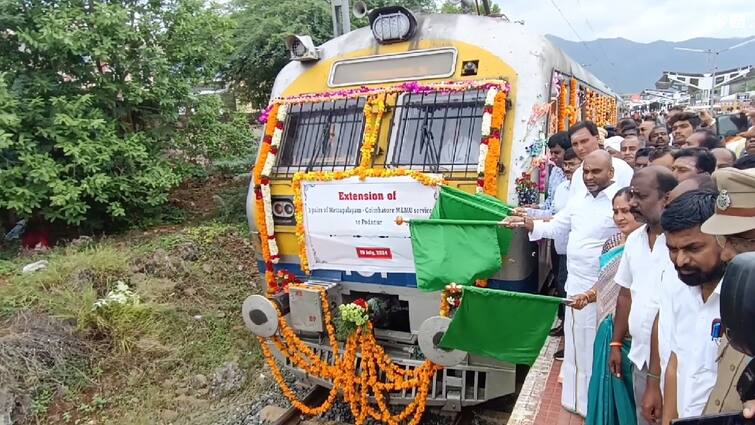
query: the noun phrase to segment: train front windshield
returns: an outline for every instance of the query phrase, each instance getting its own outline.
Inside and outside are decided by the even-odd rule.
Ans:
[[[294,104],[289,108],[281,145],[281,153],[274,171],[277,177],[291,177],[296,171],[343,171],[357,166],[364,127],[364,106],[367,98],[360,97],[323,102]]]
[[[469,90],[459,93],[448,93],[436,92],[428,94],[407,93],[399,97],[394,118],[394,123],[391,134],[391,145],[389,151],[389,165],[393,166],[417,169],[425,172],[451,174],[462,172],[464,177],[475,178],[481,138],[481,124],[486,93],[486,90]]]

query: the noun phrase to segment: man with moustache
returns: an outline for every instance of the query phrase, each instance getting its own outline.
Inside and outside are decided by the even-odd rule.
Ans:
[[[717,170],[713,176],[718,187],[719,194],[716,200],[716,213],[702,225],[702,231],[708,234],[715,235],[722,249],[721,259],[728,264],[736,255],[746,252],[755,252],[755,169],[743,170],[732,168]],[[738,411],[742,406],[736,389],[736,385],[743,371],[750,361],[749,357],[733,349],[724,335],[721,340],[718,359],[718,376],[704,411],[704,415]]]
[[[621,287],[617,302],[609,366],[613,374],[620,378],[622,367],[621,351],[626,333],[633,339],[628,357],[632,363],[634,392],[637,410],[638,424],[648,424],[641,414],[641,400],[645,391],[648,367],[650,359],[651,336],[654,322],[659,306],[659,291],[657,285],[662,272],[666,268],[669,261],[669,255],[660,222],[664,204],[669,192],[676,187],[677,181],[668,168],[657,166],[648,166],[635,174],[631,181],[630,189],[632,195],[630,203],[633,213],[638,220],[646,223],[627,237],[623,256],[614,280]]]
[[[669,260],[665,268],[662,272],[658,285],[660,289],[660,299],[658,313],[655,318],[651,340],[650,361],[647,374],[652,379],[648,379],[643,398],[638,403],[642,409],[642,416],[651,423],[655,423],[660,419],[663,405],[662,394],[663,379],[671,351],[669,342],[671,338],[671,322],[668,318],[671,301],[680,290],[685,290],[686,285],[679,281],[673,263]],[[665,204],[668,205],[684,193],[699,190],[716,191],[716,186],[711,176],[703,174],[680,182],[674,189],[669,192]]]
[[[721,259],[721,249],[715,237],[702,232],[701,227],[716,211],[716,192],[694,191],[683,194],[666,206],[660,220],[665,234],[667,246],[679,280],[686,285],[670,301],[670,313],[668,317],[671,331],[671,353],[665,374],[664,393],[663,424],[678,418],[700,416],[716,381],[718,344],[721,336],[720,313],[720,284],[726,265]]]
[[[595,150],[585,156],[582,166],[583,172],[581,176],[586,190],[583,196],[573,197],[567,206],[548,221],[535,220],[526,216],[509,216],[503,221],[503,225],[512,228],[525,228],[529,233],[529,238],[533,241],[545,238],[552,238],[559,233],[568,232],[567,259],[568,274],[565,288],[568,297],[585,292],[592,287],[599,275],[598,259],[606,239],[618,232],[613,219],[613,197],[620,188],[613,180],[614,173],[611,156],[605,151]],[[581,310],[567,309],[564,326],[565,338],[564,358],[561,371],[563,376],[562,395],[562,406],[585,417],[587,412],[588,390],[593,361],[593,346],[596,334],[597,308],[594,303]],[[574,175],[572,185],[577,181]]]
[[[568,134],[572,144],[572,148],[579,157],[584,160],[589,154],[600,149],[598,141],[598,127],[591,121],[582,121],[569,128]],[[613,179],[619,188],[628,186],[632,177],[634,170],[624,161],[617,158],[612,158],[611,163],[614,172]],[[570,187],[570,199],[581,199],[588,193],[583,178],[583,167],[581,166],[574,172],[572,183]]]
[[[700,128],[701,121],[700,117],[696,114],[692,112],[682,112],[672,117],[668,122],[668,126],[672,131],[672,145],[677,148],[682,147],[686,142],[688,137],[692,135],[696,129]]]
[[[656,148],[661,147],[665,147],[669,146],[670,141],[667,128],[664,126],[657,126],[651,130],[648,139],[648,146]]]

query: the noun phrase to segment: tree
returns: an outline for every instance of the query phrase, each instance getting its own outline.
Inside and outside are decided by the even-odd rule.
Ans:
[[[236,83],[238,92],[256,107],[262,107],[267,104],[275,77],[288,62],[289,53],[285,48],[285,37],[292,34],[310,35],[318,46],[333,37],[333,32],[329,0],[236,0],[234,17],[238,25],[234,42],[236,49],[229,67],[229,75]],[[430,12],[435,10],[434,0],[405,0],[401,1],[381,0],[367,0],[368,8],[399,4],[412,10]],[[367,19],[352,19],[352,27],[356,28],[367,25]]]
[[[231,20],[217,12],[217,7],[198,0],[0,0],[0,28],[7,28],[0,35],[0,69],[5,71],[0,79],[0,214],[19,216],[41,216],[47,220],[79,225],[85,221],[102,226],[153,210],[167,200],[167,192],[181,179],[162,156],[173,138],[180,109],[190,101],[194,87],[215,77],[230,53]]]
[[[477,14],[477,7],[479,7],[480,13],[483,13],[483,7],[480,1],[478,1],[476,6],[469,7],[465,7],[460,0],[455,1],[453,0],[446,0],[441,6],[441,13],[448,14]],[[496,15],[501,14],[501,10],[498,4],[493,3],[491,6],[491,14]]]

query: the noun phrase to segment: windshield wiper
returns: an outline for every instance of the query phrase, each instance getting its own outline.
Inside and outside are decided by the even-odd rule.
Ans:
[[[420,153],[424,153],[424,164],[430,167],[431,172],[436,173],[439,171],[440,159],[440,154],[436,145],[432,131],[429,128],[429,114],[426,114],[425,118],[422,124],[422,131],[420,143]]]
[[[308,163],[305,172],[311,172],[316,160],[320,157],[320,154],[324,155],[327,147],[327,141],[331,125],[332,118],[332,114],[328,114],[327,117],[326,123],[325,123],[320,141],[315,147],[320,147],[314,152],[312,157]]]

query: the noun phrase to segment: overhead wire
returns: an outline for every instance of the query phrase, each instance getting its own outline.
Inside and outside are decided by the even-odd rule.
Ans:
[[[597,33],[589,20],[583,10],[581,4],[580,0],[577,0],[577,4],[580,10],[581,15],[582,15],[587,26],[592,33],[595,38],[595,41],[604,57],[611,67],[616,68],[615,63],[609,58],[608,54],[602,44],[598,38]]]
[[[568,19],[563,12],[558,6],[554,0],[549,0],[550,2],[560,15],[561,17],[566,23],[580,42],[584,47],[591,55],[596,62],[599,60],[595,54],[590,48],[585,41],[576,30],[575,28]]]

